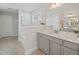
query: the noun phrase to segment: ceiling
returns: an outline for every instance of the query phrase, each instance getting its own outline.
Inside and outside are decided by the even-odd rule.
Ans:
[[[20,10],[29,11],[29,12],[42,7],[47,6],[47,3],[0,3],[0,9],[11,9]]]
[[[59,15],[65,13],[74,13],[74,12],[79,13],[78,9],[79,11],[79,3],[65,3],[62,7],[53,9],[49,9],[47,13],[49,14],[46,16],[56,15],[54,14]],[[78,12],[76,12],[76,11],[77,11]]]
[[[0,11],[3,12],[1,11],[6,12],[6,11],[9,12],[13,12],[17,11],[18,10],[23,10],[29,12],[33,11],[40,8],[48,7],[48,3],[0,3]],[[79,11],[79,3],[64,3],[64,5],[60,8],[53,9],[49,9],[47,8],[49,14],[48,15],[54,14],[63,13],[67,11],[71,12],[69,11],[73,12],[71,11],[78,9]],[[15,10],[15,11],[14,11],[14,10]]]

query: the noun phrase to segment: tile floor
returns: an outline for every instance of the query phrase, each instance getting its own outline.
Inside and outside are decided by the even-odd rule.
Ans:
[[[20,42],[18,42],[18,38],[15,36],[8,36],[10,37],[6,37],[0,38],[0,55],[24,55],[24,49]]]
[[[18,40],[19,39],[15,36],[8,36],[10,37],[6,37],[0,38],[0,55],[24,55],[25,50],[21,44]],[[45,55],[45,53],[43,53],[40,49],[36,49],[32,54],[33,55]]]
[[[46,54],[39,49],[35,50],[32,54],[33,55],[44,55]]]

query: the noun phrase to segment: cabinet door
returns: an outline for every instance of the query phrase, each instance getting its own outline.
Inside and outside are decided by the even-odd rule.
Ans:
[[[66,47],[62,47],[62,55],[77,55],[77,51],[75,51],[71,49]]]
[[[50,48],[50,55],[60,55],[60,48],[61,46],[59,44],[52,42],[51,41]]]
[[[38,46],[44,53],[49,54],[49,40],[46,38],[42,36],[38,37],[41,39],[38,39]]]

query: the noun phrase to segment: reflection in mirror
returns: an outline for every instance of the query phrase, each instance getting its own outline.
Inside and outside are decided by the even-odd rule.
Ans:
[[[62,19],[60,19],[60,28],[61,30],[70,31],[68,32],[72,31],[79,32],[79,19],[76,17],[79,17],[75,15],[72,13],[68,13],[70,14],[65,14],[61,15],[62,17]]]

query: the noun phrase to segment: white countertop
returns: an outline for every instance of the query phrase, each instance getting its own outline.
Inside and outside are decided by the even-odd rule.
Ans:
[[[74,33],[75,32],[69,32],[61,31],[57,33],[54,33],[54,32],[50,30],[45,30],[47,31],[39,31],[39,33],[41,33],[51,36],[64,40],[72,42],[79,44],[79,37],[76,37],[79,35]]]

